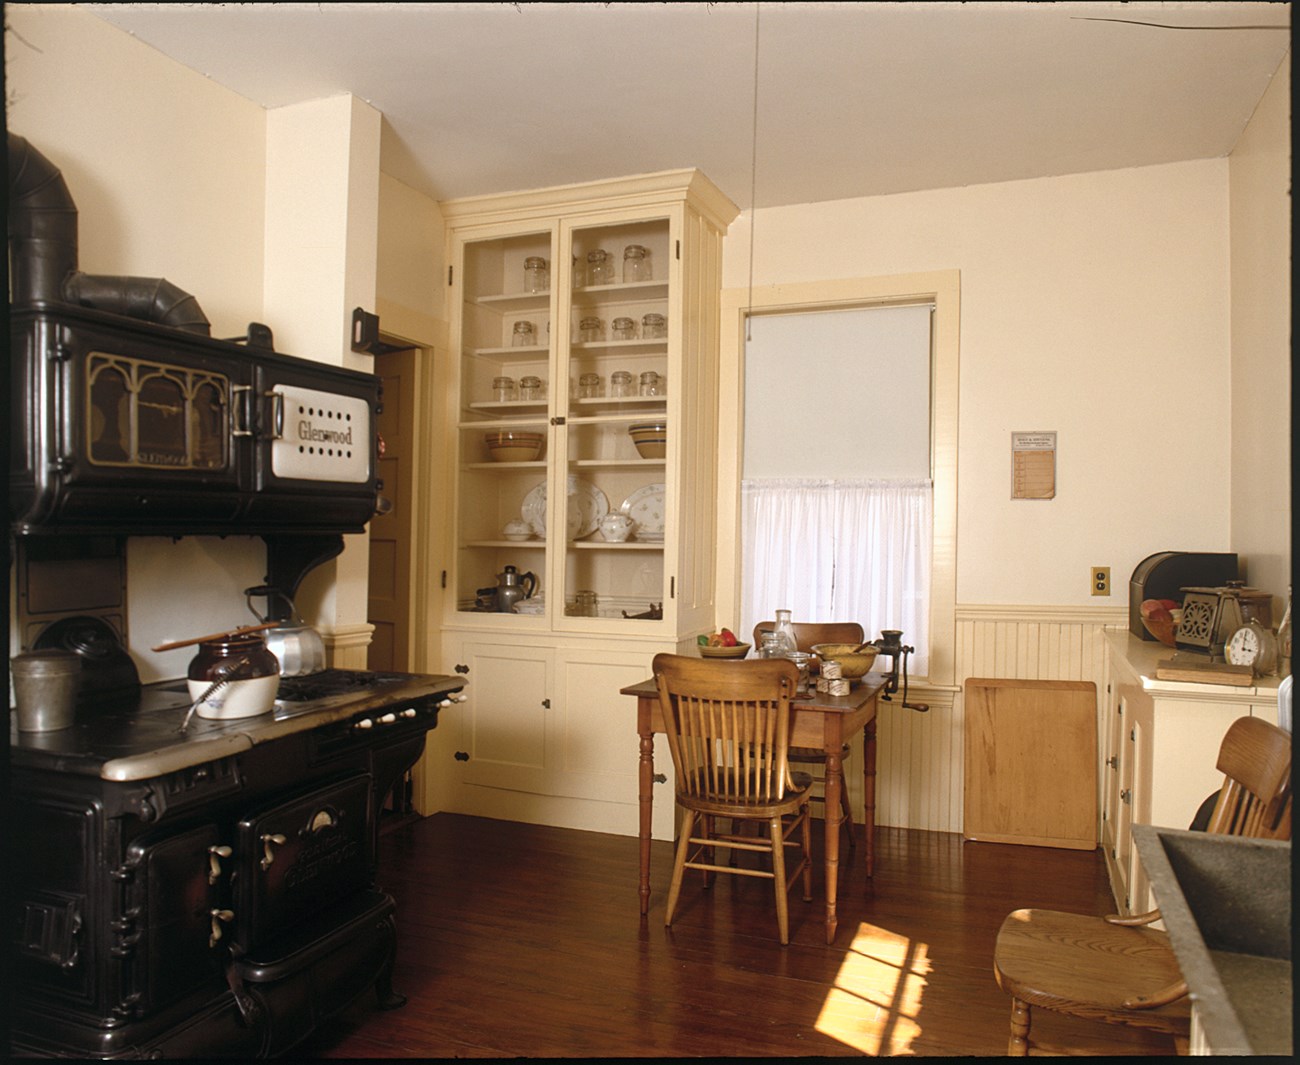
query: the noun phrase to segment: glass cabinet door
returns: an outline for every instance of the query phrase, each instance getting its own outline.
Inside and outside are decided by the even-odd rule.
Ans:
[[[549,408],[553,392],[551,327],[555,301],[552,288],[555,236],[551,228],[535,232],[468,241],[458,259],[461,278],[458,426],[456,603],[458,612],[496,612],[501,576],[511,566],[518,576],[513,582],[531,592],[527,608],[539,614],[544,610],[547,519],[546,492],[551,447]]]
[[[557,550],[556,580],[564,598],[551,606],[562,627],[587,627],[576,618],[616,619],[620,628],[635,628],[662,617],[665,598],[665,534],[668,521],[669,394],[673,386],[669,373],[670,222],[665,218],[564,227],[563,235],[570,275],[566,318],[557,334],[556,410],[561,419],[564,491],[562,550]]]

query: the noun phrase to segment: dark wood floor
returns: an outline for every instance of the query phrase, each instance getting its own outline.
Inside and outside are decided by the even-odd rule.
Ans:
[[[820,904],[791,899],[791,943],[780,947],[767,882],[726,876],[707,892],[688,879],[674,927],[666,930],[662,921],[672,856],[670,843],[654,843],[651,908],[647,920],[638,916],[636,839],[442,814],[387,831],[381,842],[380,884],[397,898],[400,945],[394,985],[410,999],[399,1011],[377,1012],[369,995],[294,1052],[296,1058],[820,1056],[874,1054],[998,1056],[1005,1054],[1009,1005],[992,976],[991,955],[996,930],[1007,912],[1024,905],[1100,913],[1113,911],[1100,853],[963,842],[956,834],[881,828],[876,875],[869,883],[858,860],[841,867],[839,936],[826,946]],[[1048,1044],[1094,1055],[1169,1054],[1172,1044],[1158,1037],[1036,1012],[1035,1036]]]

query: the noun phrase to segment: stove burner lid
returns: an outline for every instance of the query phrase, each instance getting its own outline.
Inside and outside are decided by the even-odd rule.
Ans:
[[[386,684],[393,684],[408,680],[410,675],[404,674],[329,669],[313,674],[281,678],[276,698],[286,702],[308,702],[350,692],[368,691]]]

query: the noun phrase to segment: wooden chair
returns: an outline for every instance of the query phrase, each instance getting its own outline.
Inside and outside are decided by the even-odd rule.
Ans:
[[[664,921],[671,927],[686,868],[703,870],[707,888],[717,873],[771,878],[774,886],[780,943],[788,944],[788,891],[802,874],[804,902],[811,901],[811,835],[809,817],[809,777],[789,772],[787,757],[791,721],[789,708],[798,683],[798,667],[786,660],[738,662],[659,654],[652,660],[666,734],[676,774],[676,801],[683,815]],[[718,848],[771,854],[771,868],[756,869],[719,864],[715,859]],[[767,840],[715,831],[715,818],[730,818],[735,822],[754,821],[767,824]],[[784,851],[787,845],[800,847],[800,859],[787,874]],[[797,830],[799,843],[789,842]]]
[[[863,627],[855,622],[831,622],[827,623],[793,623],[797,651],[808,652],[817,644],[838,643],[861,645],[865,639]],[[821,803],[825,818],[824,799],[826,753],[817,748],[791,747],[788,760],[802,767],[821,767],[820,774],[813,768],[807,769],[815,785],[811,801]],[[850,849],[855,847],[854,822],[848,788],[843,787],[840,796],[840,804]],[[764,621],[755,626],[753,633],[754,648],[761,648],[763,633],[774,631],[775,621]],[[847,760],[853,748],[846,743],[842,749],[842,759]]]
[[[1188,1038],[1190,1011],[1187,989],[1166,933],[1146,926],[1159,919],[1159,910],[1127,918],[1114,915],[1102,917],[1024,908],[1009,914],[998,933],[994,953],[994,971],[999,987],[1012,997],[1008,1055],[1021,1056],[1028,1054],[1032,1007],[1173,1034],[1181,1047]],[[1255,717],[1235,720],[1225,735],[1216,766],[1226,776],[1208,831],[1254,837],[1290,839],[1291,734]]]

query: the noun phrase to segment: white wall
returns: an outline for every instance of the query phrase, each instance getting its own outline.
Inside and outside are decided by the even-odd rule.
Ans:
[[[5,42],[8,130],[24,137],[62,171],[79,213],[80,268],[88,273],[164,277],[195,296],[211,322],[213,337],[242,336],[249,320],[263,321],[262,277],[264,226],[265,113],[258,105],[190,71],[119,30],[72,5],[9,4],[5,8],[5,21],[13,27]]]
[[[1232,446],[1231,547],[1249,560],[1248,577],[1253,584],[1281,597],[1292,580],[1291,551],[1290,407],[1291,387],[1291,199],[1290,58],[1288,54],[1229,159],[1231,238],[1232,312],[1231,442]]]
[[[961,273],[961,327],[957,600],[961,603],[1121,605],[1135,563],[1158,549],[1225,550],[1230,549],[1228,163],[1214,160],[759,210],[753,282],[756,286],[955,269]],[[1058,432],[1057,495],[1051,502],[1010,500],[1010,433],[1021,429]],[[748,282],[750,215],[747,211],[730,228],[724,247],[724,288],[743,288]],[[1091,598],[1086,574],[1093,565],[1110,565],[1115,589],[1109,600]]]

